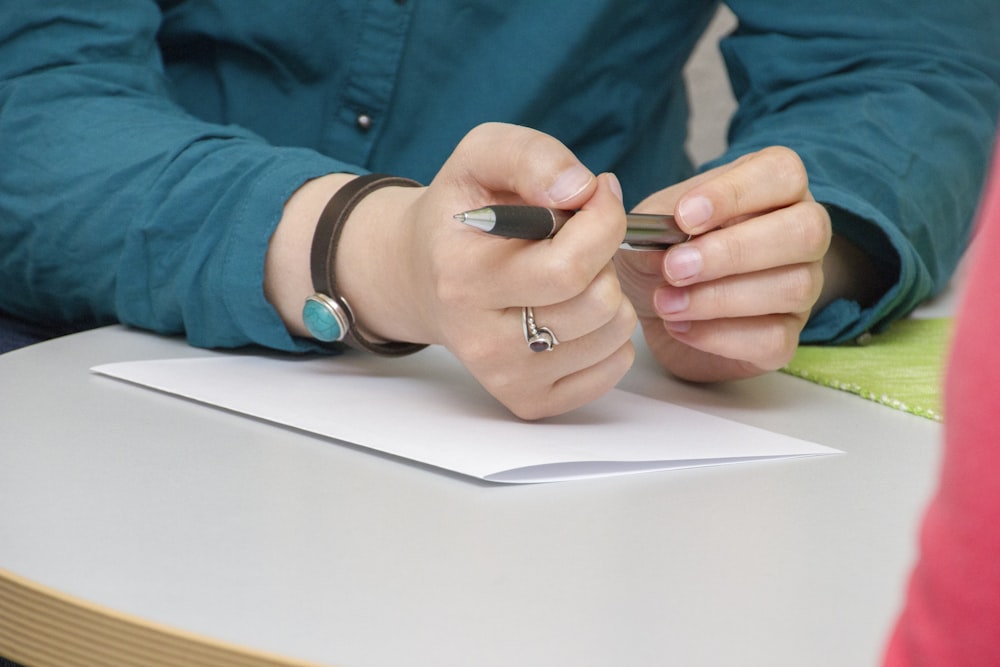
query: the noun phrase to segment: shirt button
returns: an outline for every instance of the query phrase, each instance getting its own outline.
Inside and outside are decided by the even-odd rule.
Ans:
[[[359,113],[356,118],[356,124],[359,129],[367,131],[371,128],[372,124],[372,119],[370,115],[366,113]]]

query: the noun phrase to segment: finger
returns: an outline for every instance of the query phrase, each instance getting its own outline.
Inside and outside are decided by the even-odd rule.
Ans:
[[[559,340],[565,342],[580,338],[606,325],[617,315],[622,303],[626,300],[621,290],[614,267],[609,263],[582,293],[566,301],[540,307],[532,307],[536,322],[541,322],[557,333]]]
[[[522,385],[514,395],[494,394],[514,415],[526,420],[536,420],[565,413],[589,403],[605,394],[616,385],[629,370],[634,360],[635,352],[631,342],[628,342],[596,364],[563,378],[559,382],[543,390],[528,393]]]
[[[720,169],[713,178],[706,179],[684,194],[677,203],[675,215],[680,226],[690,234],[700,234],[732,220],[782,207],[811,198],[808,189],[808,179],[803,163],[795,152],[787,148],[774,146],[742,157],[724,169]]]
[[[535,352],[526,341],[533,333],[529,319],[523,308],[512,308],[491,318],[488,324],[449,330],[444,345],[488,388],[499,388],[511,384],[529,383],[550,385],[560,378],[599,362],[631,338],[637,323],[637,315],[628,299],[621,299],[614,313],[604,324],[586,334],[571,338],[566,335],[562,325],[539,315],[538,311],[534,311],[534,329],[548,329],[558,342],[550,352]]]
[[[829,216],[825,208],[814,202],[800,202],[791,206],[779,209],[740,224],[714,230],[671,248],[663,256],[662,269],[667,281],[674,285],[687,285],[696,282],[713,280],[725,276],[749,273],[790,264],[818,261],[824,256],[829,246],[832,234]]]
[[[632,366],[636,354],[630,339],[604,359],[579,372],[564,377],[554,386],[550,398],[550,404],[544,407],[547,416],[564,413],[593,401],[603,395],[616,386]]]
[[[663,319],[675,321],[692,320],[715,320],[720,318],[743,317],[776,313],[808,313],[818,297],[823,285],[822,265],[818,261],[773,269],[681,287],[665,284],[654,292],[653,301],[657,315]]]
[[[637,324],[637,317],[630,303],[626,300],[621,303],[612,318],[601,327],[583,336],[570,340],[559,338],[560,344],[544,355],[545,369],[534,368],[535,371],[543,372],[553,383],[559,379],[601,362],[614,350],[622,346],[630,340]],[[550,328],[559,337],[560,333],[549,322],[540,322]],[[525,344],[524,349],[534,355],[539,354],[532,352]]]
[[[501,123],[486,123],[475,128],[465,136],[437,177],[447,179],[466,189],[478,187],[480,197],[504,193],[517,196],[517,200],[533,205],[575,210],[587,200],[596,186],[596,177],[575,156],[567,147],[550,135],[520,126]],[[483,201],[484,205],[499,202]]]
[[[697,351],[719,357],[715,364],[716,370],[733,370],[720,360],[744,366],[744,373],[752,367],[760,371],[770,371],[780,369],[790,362],[797,348],[799,334],[805,322],[805,314],[776,314],[757,317],[735,318],[705,322],[664,323],[665,328],[672,338]],[[671,370],[688,379],[704,381],[712,381],[711,365],[702,358],[699,363],[706,363],[706,367],[700,370],[693,367],[685,371],[682,364],[675,363]]]
[[[585,336],[566,343],[561,342],[550,351],[538,352],[530,350],[521,332],[521,313],[503,318],[510,323],[502,340],[494,338],[489,346],[468,347],[457,354],[480,383],[515,414],[526,419],[535,419],[564,412],[589,402],[613,387],[626,373],[635,356],[631,340],[636,324],[635,314],[627,300],[622,303],[616,316],[603,327]]]
[[[593,195],[573,217],[569,219],[555,236],[531,247],[529,251],[518,255],[515,260],[516,275],[528,276],[533,269],[541,270],[544,274],[540,281],[528,286],[540,298],[539,304],[560,302],[579,294],[603,271],[611,269],[610,264],[625,234],[627,224],[621,197],[621,190],[616,177],[611,174],[601,174]]]
[[[652,296],[657,288],[664,284],[662,264],[663,253],[625,250],[619,250],[614,259],[614,263],[618,277],[624,293],[630,298],[640,317],[656,316],[653,304]]]
[[[610,262],[624,235],[626,224],[622,203],[614,187],[616,181],[612,175],[602,175],[592,196],[578,213],[568,220],[554,238],[537,241],[498,238],[480,233],[470,239],[466,251],[466,260],[477,269],[473,279],[477,297],[484,306],[496,308],[519,307],[525,305],[536,307],[563,302],[583,293]]]
[[[557,378],[546,390],[529,397],[524,397],[514,406],[508,405],[516,415],[526,419],[535,419],[566,412],[596,399],[614,387],[628,371],[634,361],[635,351],[631,340],[636,322],[634,312],[625,303],[621,314],[605,327],[585,337],[558,346],[550,352],[537,353],[529,352],[527,373],[556,372]]]
[[[715,382],[756,376],[766,372],[752,363],[702,351],[677,340],[667,333],[662,321],[652,318],[643,320],[642,324],[648,346],[653,356],[661,366],[678,378],[695,382]]]

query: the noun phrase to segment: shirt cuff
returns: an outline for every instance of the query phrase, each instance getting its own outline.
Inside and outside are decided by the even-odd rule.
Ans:
[[[306,149],[282,149],[279,156],[264,171],[247,193],[242,208],[235,217],[227,237],[222,284],[224,305],[231,319],[232,331],[228,334],[219,331],[221,339],[230,338],[234,345],[260,345],[271,349],[293,352],[329,352],[336,349],[305,339],[293,337],[264,293],[264,268],[269,242],[282,216],[285,203],[305,182],[332,173],[340,172],[357,173],[362,170]]]

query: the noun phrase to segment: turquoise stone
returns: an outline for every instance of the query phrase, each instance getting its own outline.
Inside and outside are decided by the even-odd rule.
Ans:
[[[337,317],[330,307],[317,300],[309,299],[305,302],[302,315],[303,321],[312,336],[318,340],[325,342],[335,342],[342,338],[343,332]]]

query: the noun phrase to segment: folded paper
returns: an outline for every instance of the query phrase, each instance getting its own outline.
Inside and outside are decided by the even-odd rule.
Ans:
[[[562,416],[531,422],[518,420],[475,382],[458,362],[442,348],[433,347],[401,360],[348,354],[335,358],[298,358],[219,354],[209,357],[117,363],[95,367],[97,373],[322,436],[489,481],[511,483],[546,482],[767,459],[832,454],[837,450],[616,389],[594,402]]]

